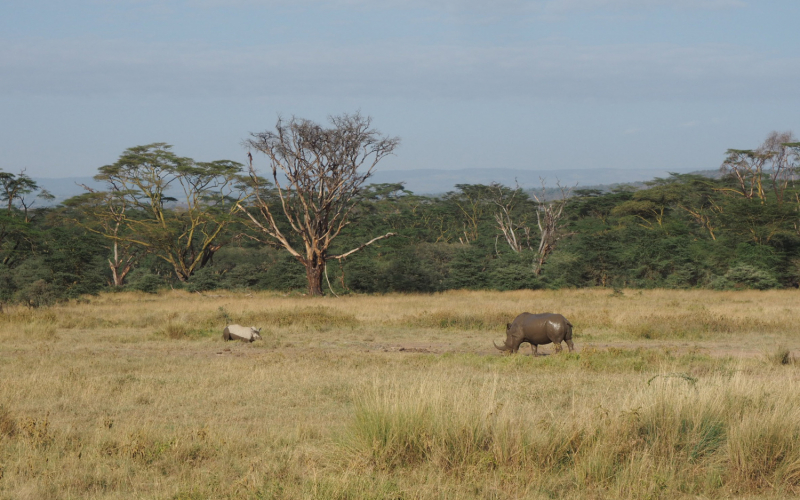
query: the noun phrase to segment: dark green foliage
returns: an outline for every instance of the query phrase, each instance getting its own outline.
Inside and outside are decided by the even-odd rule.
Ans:
[[[210,291],[219,288],[220,282],[220,278],[211,268],[207,267],[195,272],[190,282],[185,286],[187,291],[194,292]]]
[[[258,284],[258,288],[286,291],[299,290],[303,290],[307,289],[308,284],[305,273],[305,268],[287,252],[281,251],[272,254],[272,259],[264,264],[265,268],[261,274]]]
[[[346,286],[353,291],[361,293],[381,293],[387,290],[384,273],[382,267],[374,260],[367,258],[356,258],[349,261],[344,267],[344,273]]]
[[[491,260],[488,267],[487,274],[487,283],[489,288],[500,290],[536,289],[542,287],[540,280],[534,273],[533,268],[534,264],[532,255],[507,252],[499,257]]]
[[[775,277],[769,272],[747,264],[740,264],[728,270],[725,275],[713,281],[712,286],[716,289],[755,289],[762,290],[776,288],[780,285]]]
[[[487,288],[489,284],[488,266],[492,256],[483,249],[477,246],[464,246],[456,251],[450,266],[450,272],[447,282],[447,288],[452,289],[478,289]]]
[[[130,289],[153,294],[157,293],[159,289],[165,285],[164,280],[158,276],[147,272],[136,275],[136,276],[131,279],[129,286]]]
[[[736,192],[730,179],[711,179],[689,175],[674,175],[667,179],[657,179],[640,191],[624,187],[605,193],[594,190],[577,190],[569,201],[559,243],[536,276],[538,233],[535,206],[528,197],[503,186],[465,185],[441,198],[414,196],[397,185],[368,186],[361,194],[348,224],[330,251],[334,255],[356,247],[373,235],[396,231],[398,236],[383,240],[341,260],[331,260],[322,284],[326,293],[430,293],[453,289],[485,289],[508,290],[569,287],[757,289],[796,287],[800,284],[800,206],[796,201],[796,188],[789,185],[780,204],[769,189],[762,199],[748,199]],[[0,301],[16,301],[36,307],[104,289],[110,281],[108,239],[78,225],[64,224],[64,213],[77,220],[82,204],[64,208],[22,211],[16,207],[0,211],[0,225],[5,231],[0,269]],[[260,236],[242,225],[231,223],[217,241],[232,242],[216,250],[205,266],[195,271],[188,283],[178,281],[173,266],[157,256],[143,251],[126,288],[153,293],[163,287],[183,287],[192,292],[226,289],[305,291],[308,284],[304,266],[286,252],[253,240]],[[506,203],[520,244],[515,250],[508,244],[495,218],[499,202]]]

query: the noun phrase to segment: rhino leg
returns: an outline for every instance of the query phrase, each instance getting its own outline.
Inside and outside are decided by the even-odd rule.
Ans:
[[[562,352],[562,345],[560,341],[556,342],[553,342],[555,351],[556,355],[557,354]]]
[[[572,340],[571,339],[567,339],[566,341],[567,347],[568,345],[569,352],[574,352],[574,344]]]
[[[537,357],[538,355],[538,345],[533,343],[530,344],[532,352],[532,356]]]

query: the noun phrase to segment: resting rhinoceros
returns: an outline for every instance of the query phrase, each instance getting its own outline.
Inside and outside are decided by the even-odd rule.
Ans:
[[[234,340],[238,340],[247,342],[251,342],[261,339],[260,333],[260,329],[256,329],[254,326],[246,327],[234,324],[235,325],[229,325],[224,329],[223,338],[225,341]]]
[[[550,313],[534,314],[525,312],[519,315],[514,319],[513,323],[507,324],[506,339],[504,346],[499,346],[495,343],[495,347],[502,351],[518,352],[519,346],[524,342],[529,342],[534,356],[538,355],[538,345],[554,343],[556,352],[561,352],[561,342],[565,340],[570,352],[574,351],[574,346],[572,340],[572,325],[563,315]]]

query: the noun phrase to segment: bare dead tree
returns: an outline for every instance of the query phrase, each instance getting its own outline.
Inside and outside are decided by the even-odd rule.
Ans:
[[[497,185],[492,184],[490,187],[492,201],[497,208],[494,214],[494,218],[497,226],[510,248],[516,253],[522,252],[525,248],[532,249],[530,244],[531,232],[527,219],[523,216],[515,222],[514,217],[520,215],[514,213],[517,206],[528,201],[518,183],[513,190]]]
[[[792,146],[796,143],[797,139],[793,136],[792,132],[782,132],[772,131],[758,150],[760,153],[770,155],[769,159],[771,164],[768,171],[773,191],[779,204],[783,202],[784,194],[791,180],[793,180],[796,173],[792,167],[792,160],[795,152]]]
[[[573,188],[566,188],[557,183],[561,197],[555,200],[547,200],[545,196],[545,186],[544,179],[540,179],[542,184],[542,189],[540,195],[532,194],[538,206],[536,211],[540,240],[537,251],[538,257],[534,270],[536,275],[540,274],[543,265],[556,246],[559,241],[568,234],[561,231],[560,224],[563,215],[563,211]]]
[[[261,220],[240,205],[240,208],[257,228],[280,244],[306,268],[309,291],[310,295],[323,295],[322,284],[327,261],[335,259],[340,260],[379,240],[396,235],[391,233],[376,237],[349,251],[336,255],[328,254],[334,240],[349,223],[349,219],[362,185],[372,174],[373,169],[381,159],[393,153],[400,139],[381,136],[379,132],[371,128],[371,119],[357,113],[329,117],[332,127],[326,128],[312,121],[294,117],[287,122],[279,118],[274,130],[251,134],[251,138],[245,141],[246,146],[267,155],[281,209],[293,234],[302,241],[304,249],[296,250],[289,236],[282,231],[269,202],[258,188],[260,182],[250,158],[250,176],[256,187],[255,205]]]

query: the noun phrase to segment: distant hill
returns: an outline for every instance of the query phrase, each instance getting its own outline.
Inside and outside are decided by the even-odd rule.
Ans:
[[[665,170],[645,169],[636,170],[620,169],[580,169],[558,170],[472,169],[455,170],[377,170],[368,182],[372,184],[383,183],[403,183],[407,190],[422,195],[440,194],[455,190],[455,184],[489,184],[493,182],[513,187],[517,184],[525,190],[537,190],[541,188],[541,177],[548,188],[555,188],[558,181],[565,187],[594,188],[624,184],[640,184],[658,177],[669,177],[669,172]],[[84,192],[82,185],[101,190],[105,187],[90,177],[67,177],[65,178],[33,178],[39,186],[49,191],[56,198],[50,205],[60,203],[69,198]],[[719,175],[717,170],[690,172],[713,177]]]
[[[542,188],[540,178],[544,180],[547,187],[556,187],[557,181],[563,186],[571,187],[576,185],[580,188],[619,184],[636,183],[652,180],[657,177],[669,177],[669,172],[665,170],[592,169],[544,170],[486,169],[463,169],[459,170],[397,170],[377,171],[370,179],[370,183],[404,183],[406,189],[417,194],[438,194],[454,190],[455,184],[489,184],[493,182],[513,187],[517,184],[525,190],[534,190]]]

